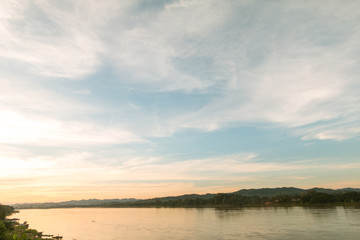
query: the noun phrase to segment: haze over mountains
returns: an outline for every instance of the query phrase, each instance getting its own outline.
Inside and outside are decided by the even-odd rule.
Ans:
[[[352,192],[360,192],[360,188],[349,188],[335,189],[319,188],[303,189],[291,187],[282,187],[280,188],[272,188],[250,189],[244,189],[234,192],[227,194],[233,194],[245,196],[250,197],[270,197],[282,195],[300,195],[312,190],[319,192],[330,194]],[[82,207],[98,207],[105,206],[111,204],[131,202],[138,201],[144,199],[127,198],[122,199],[102,199],[75,200],[60,202],[32,203],[12,204],[16,209],[53,208],[59,208]],[[164,201],[184,199],[197,199],[195,198],[209,199],[213,198],[217,194],[206,193],[208,194],[189,194],[177,196],[173,196],[163,197],[148,199],[150,201]]]

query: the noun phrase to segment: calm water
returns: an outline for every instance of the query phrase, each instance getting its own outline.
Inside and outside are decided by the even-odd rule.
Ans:
[[[65,209],[23,210],[15,216],[24,221],[28,221],[31,227],[48,234],[59,234],[64,236],[64,240],[169,240],[230,240],[247,239],[251,240],[264,239],[272,239],[276,240],[287,239],[295,240],[300,239],[331,239],[356,240],[360,239],[360,208],[345,208],[341,207],[325,208],[311,208],[294,207],[290,208],[249,208],[230,210],[208,209],[158,208],[115,208],[111,209],[93,208],[86,209],[82,208]]]

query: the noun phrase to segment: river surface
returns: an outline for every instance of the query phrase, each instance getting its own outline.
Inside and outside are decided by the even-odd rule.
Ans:
[[[289,239],[293,240],[316,239],[356,240],[360,239],[360,208],[349,207],[313,208],[294,207],[288,208],[279,207],[275,208],[268,207],[266,208],[220,209],[207,208],[203,209],[190,208],[93,208],[47,209],[40,209],[22,210],[14,216],[30,223],[30,227],[48,234],[61,235],[66,240],[199,240],[238,240],[242,239],[251,240],[269,239],[274,240]]]

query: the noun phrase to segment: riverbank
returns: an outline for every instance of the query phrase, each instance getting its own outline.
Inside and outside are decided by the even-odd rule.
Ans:
[[[63,238],[60,236],[46,235],[34,229],[30,229],[28,223],[26,222],[21,223],[19,218],[9,218],[14,214],[18,213],[18,211],[15,211],[13,207],[5,205],[0,205],[0,240],[46,240],[44,239],[53,240],[60,240]]]

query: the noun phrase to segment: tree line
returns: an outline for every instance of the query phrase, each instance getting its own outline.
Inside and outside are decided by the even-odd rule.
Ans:
[[[188,199],[168,199],[164,200],[158,199],[154,200],[150,199],[146,200],[141,200],[124,203],[112,203],[101,206],[104,207],[223,207],[232,206],[236,207],[257,206],[296,206],[319,205],[360,205],[360,192],[356,192],[336,193],[332,194],[319,192],[312,190],[300,195],[281,195],[272,197],[250,196],[246,196],[230,193],[232,194],[219,193],[211,198],[202,198],[200,197]]]

